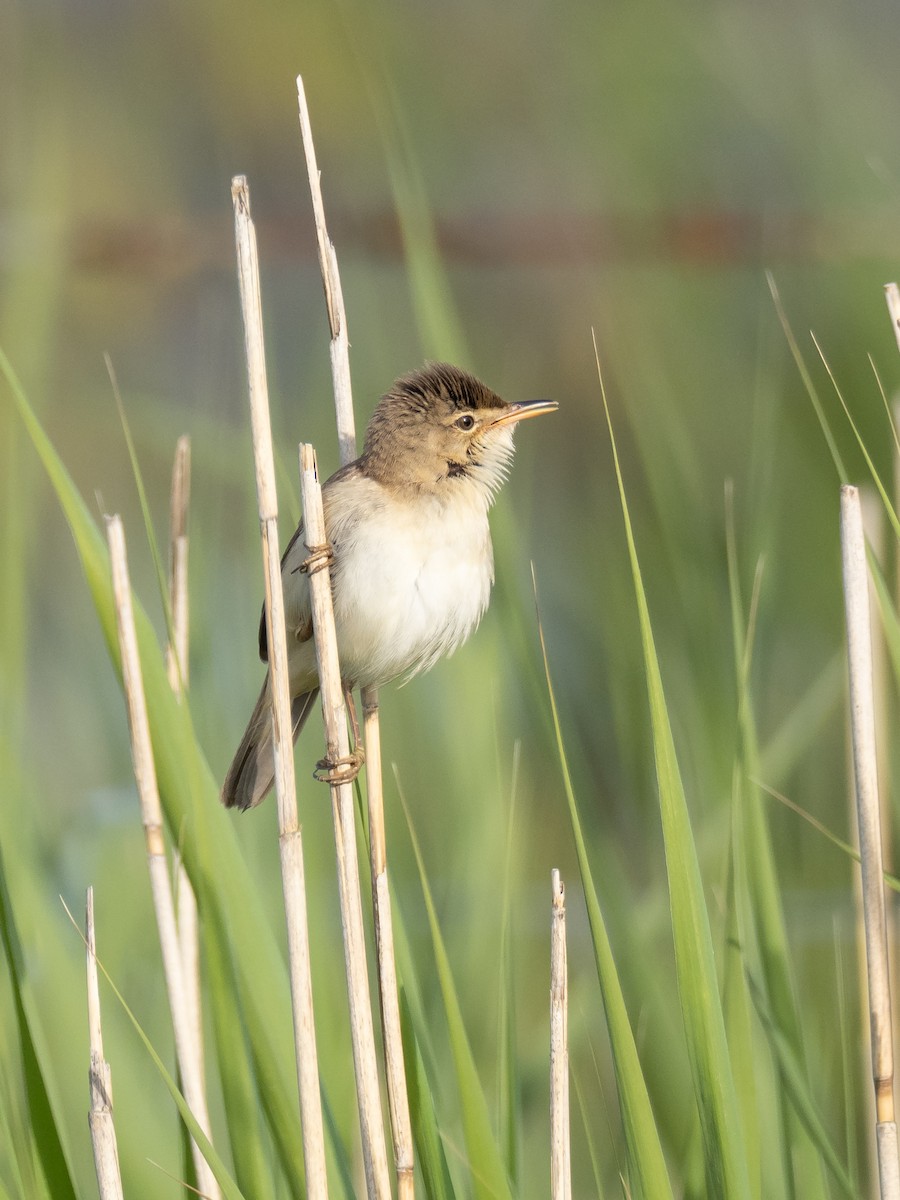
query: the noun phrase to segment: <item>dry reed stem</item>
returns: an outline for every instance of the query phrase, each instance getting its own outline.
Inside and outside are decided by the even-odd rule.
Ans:
[[[169,602],[172,619],[172,641],[167,648],[166,662],[169,681],[176,695],[180,697],[189,685],[189,625],[188,542],[187,529],[190,498],[191,443],[188,435],[178,438],[173,465],[170,501],[169,556]],[[196,898],[186,870],[177,853],[176,892],[176,909],[179,947],[181,955],[187,1009],[192,1031],[191,1044],[197,1057],[197,1072],[205,1085],[200,976],[199,927]]]
[[[880,568],[886,561],[886,516],[882,499],[872,485],[860,489],[864,537],[869,549],[868,593],[873,669],[873,691],[882,863],[885,871],[894,872],[892,807],[890,802],[891,758],[891,744],[890,663],[885,635],[880,616],[878,595],[872,567],[873,561]],[[862,1012],[866,1006],[866,973],[863,948],[864,938],[860,936],[860,994]],[[885,919],[886,935],[889,946],[894,944],[896,921],[893,907],[886,904]],[[888,962],[891,995],[900,994],[897,989],[897,962]],[[863,924],[861,888],[856,894],[859,925]],[[871,1106],[868,1115],[872,1117]]]
[[[891,807],[889,798],[890,762],[890,717],[889,713],[890,667],[884,633],[880,620],[878,596],[871,569],[868,574],[869,615],[873,666],[873,693],[879,796],[881,812],[881,836],[883,864],[888,871],[892,869]],[[880,496],[874,487],[865,487],[860,490],[860,498],[864,536],[875,563],[881,566],[885,559],[885,510]]]
[[[571,1200],[571,1183],[567,1014],[567,961],[565,891],[558,869],[553,869],[551,877],[552,906],[551,941],[550,1046],[551,1200]]]
[[[191,443],[187,434],[178,438],[173,466],[170,499],[169,556],[169,599],[172,616],[173,643],[167,647],[166,661],[169,681],[174,691],[180,695],[188,684],[189,607],[188,602],[188,547],[187,528],[190,497]]]
[[[205,1134],[210,1138],[210,1124],[202,1078],[198,1075],[196,1054],[191,1043],[191,1026],[188,1014],[173,899],[165,852],[162,817],[134,621],[124,535],[121,519],[115,515],[106,520],[124,688],[131,740],[132,756],[141,809],[153,901],[156,915],[174,1034],[176,1053],[185,1099]],[[220,1187],[199,1148],[192,1141],[192,1151],[199,1189],[208,1197],[220,1197]]]
[[[411,1200],[414,1194],[413,1168],[414,1152],[403,1052],[386,856],[378,693],[375,687],[363,688],[361,696],[364,719],[364,744],[366,752],[366,791],[369,820],[370,852],[376,948],[387,1083],[395,1164],[398,1181],[398,1200]],[[356,458],[356,439],[350,375],[348,327],[336,254],[327,232],[320,178],[302,76],[297,77],[300,128],[314,213],[319,258],[331,334],[330,353],[341,466]]]
[[[265,605],[268,641],[280,855],[288,941],[294,1031],[307,1192],[310,1198],[327,1197],[326,1162],[316,1049],[302,843],[296,801],[284,607],[277,522],[277,499],[265,362],[257,246],[246,177],[236,176],[232,181],[237,259],[248,373],[252,434],[265,578]]]
[[[335,250],[327,232],[319,174],[302,76],[296,76],[301,133],[313,207],[319,257],[331,335],[330,352],[341,463],[345,464],[356,457],[356,443],[349,359],[349,339],[338,265]]]
[[[355,813],[352,782],[331,782],[331,790],[340,901],[351,1024],[351,1034],[363,1154],[368,1196],[390,1200],[391,1192],[388,1170],[366,959],[355,827]],[[334,764],[349,757],[350,748],[335,629],[329,569],[326,562],[320,569],[310,572],[309,581],[316,652],[324,718],[327,759]],[[306,545],[311,552],[327,543],[314,448],[309,444],[300,444],[301,491]]]
[[[382,779],[382,768],[377,688],[364,688],[362,692],[366,757],[366,788],[369,822],[370,857],[378,970],[387,1084],[399,1200],[411,1200],[414,1195],[414,1146],[406,1083],[387,868]]]
[[[111,1066],[104,1060],[96,951],[93,900],[93,888],[88,887],[86,901],[86,927],[85,931],[90,1062],[89,1077],[91,1102],[89,1122],[100,1200],[123,1200],[123,1194],[112,1106]]]
[[[872,1066],[875,1097],[881,1200],[900,1200],[900,1167],[894,1113],[891,1008],[875,738],[872,653],[869,608],[867,563],[859,490],[845,485],[841,490],[841,533],[850,690],[850,712],[858,817],[870,1015]]]
[[[895,281],[885,285],[885,297],[895,336],[898,344],[898,348],[900,348],[900,289]]]

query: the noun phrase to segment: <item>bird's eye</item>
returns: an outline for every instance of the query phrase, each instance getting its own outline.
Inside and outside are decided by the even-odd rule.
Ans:
[[[456,420],[455,425],[460,429],[464,431],[469,431],[475,426],[475,418],[470,414],[467,413],[462,415]]]

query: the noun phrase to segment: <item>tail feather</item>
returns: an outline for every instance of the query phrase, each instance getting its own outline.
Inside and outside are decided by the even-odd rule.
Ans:
[[[220,798],[225,807],[244,810],[259,805],[273,786],[275,768],[272,735],[269,676],[267,675],[245,732],[223,783]],[[292,699],[291,709],[293,740],[297,738],[318,694],[318,688]]]

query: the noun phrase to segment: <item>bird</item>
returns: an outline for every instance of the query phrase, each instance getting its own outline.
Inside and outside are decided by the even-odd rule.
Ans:
[[[447,363],[428,363],[396,380],[377,405],[368,425],[361,455],[326,479],[322,495],[326,530],[332,551],[331,582],[342,681],[347,692],[354,687],[381,686],[399,677],[413,678],[459,648],[476,629],[487,607],[495,575],[488,512],[507,475],[514,452],[514,431],[520,421],[556,410],[555,400],[506,401],[467,371]],[[286,546],[281,565],[286,626],[293,737],[297,737],[317,698],[318,682],[303,527],[302,521]],[[244,810],[258,806],[272,787],[275,773],[269,672],[222,786],[221,799],[226,807]],[[269,661],[264,608],[259,629],[259,651],[262,662]]]

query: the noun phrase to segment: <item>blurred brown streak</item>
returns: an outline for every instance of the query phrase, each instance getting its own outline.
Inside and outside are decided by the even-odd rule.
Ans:
[[[448,262],[497,267],[537,266],[572,267],[601,262],[637,263],[674,261],[710,267],[739,264],[885,254],[891,231],[888,217],[849,215],[844,222],[795,212],[764,216],[756,212],[700,211],[639,215],[619,214],[607,216],[580,212],[519,214],[485,213],[436,220],[436,233],[441,253]],[[214,219],[192,223],[181,220],[152,224],[98,220],[84,222],[72,232],[71,263],[84,272],[136,271],[166,276],[188,276],[204,270],[230,268],[233,250],[230,222],[217,214]],[[335,213],[330,220],[332,234],[339,250],[399,262],[403,252],[399,224],[390,209],[368,214]],[[258,225],[259,244],[264,260],[315,261],[315,241],[295,216],[263,219]]]

